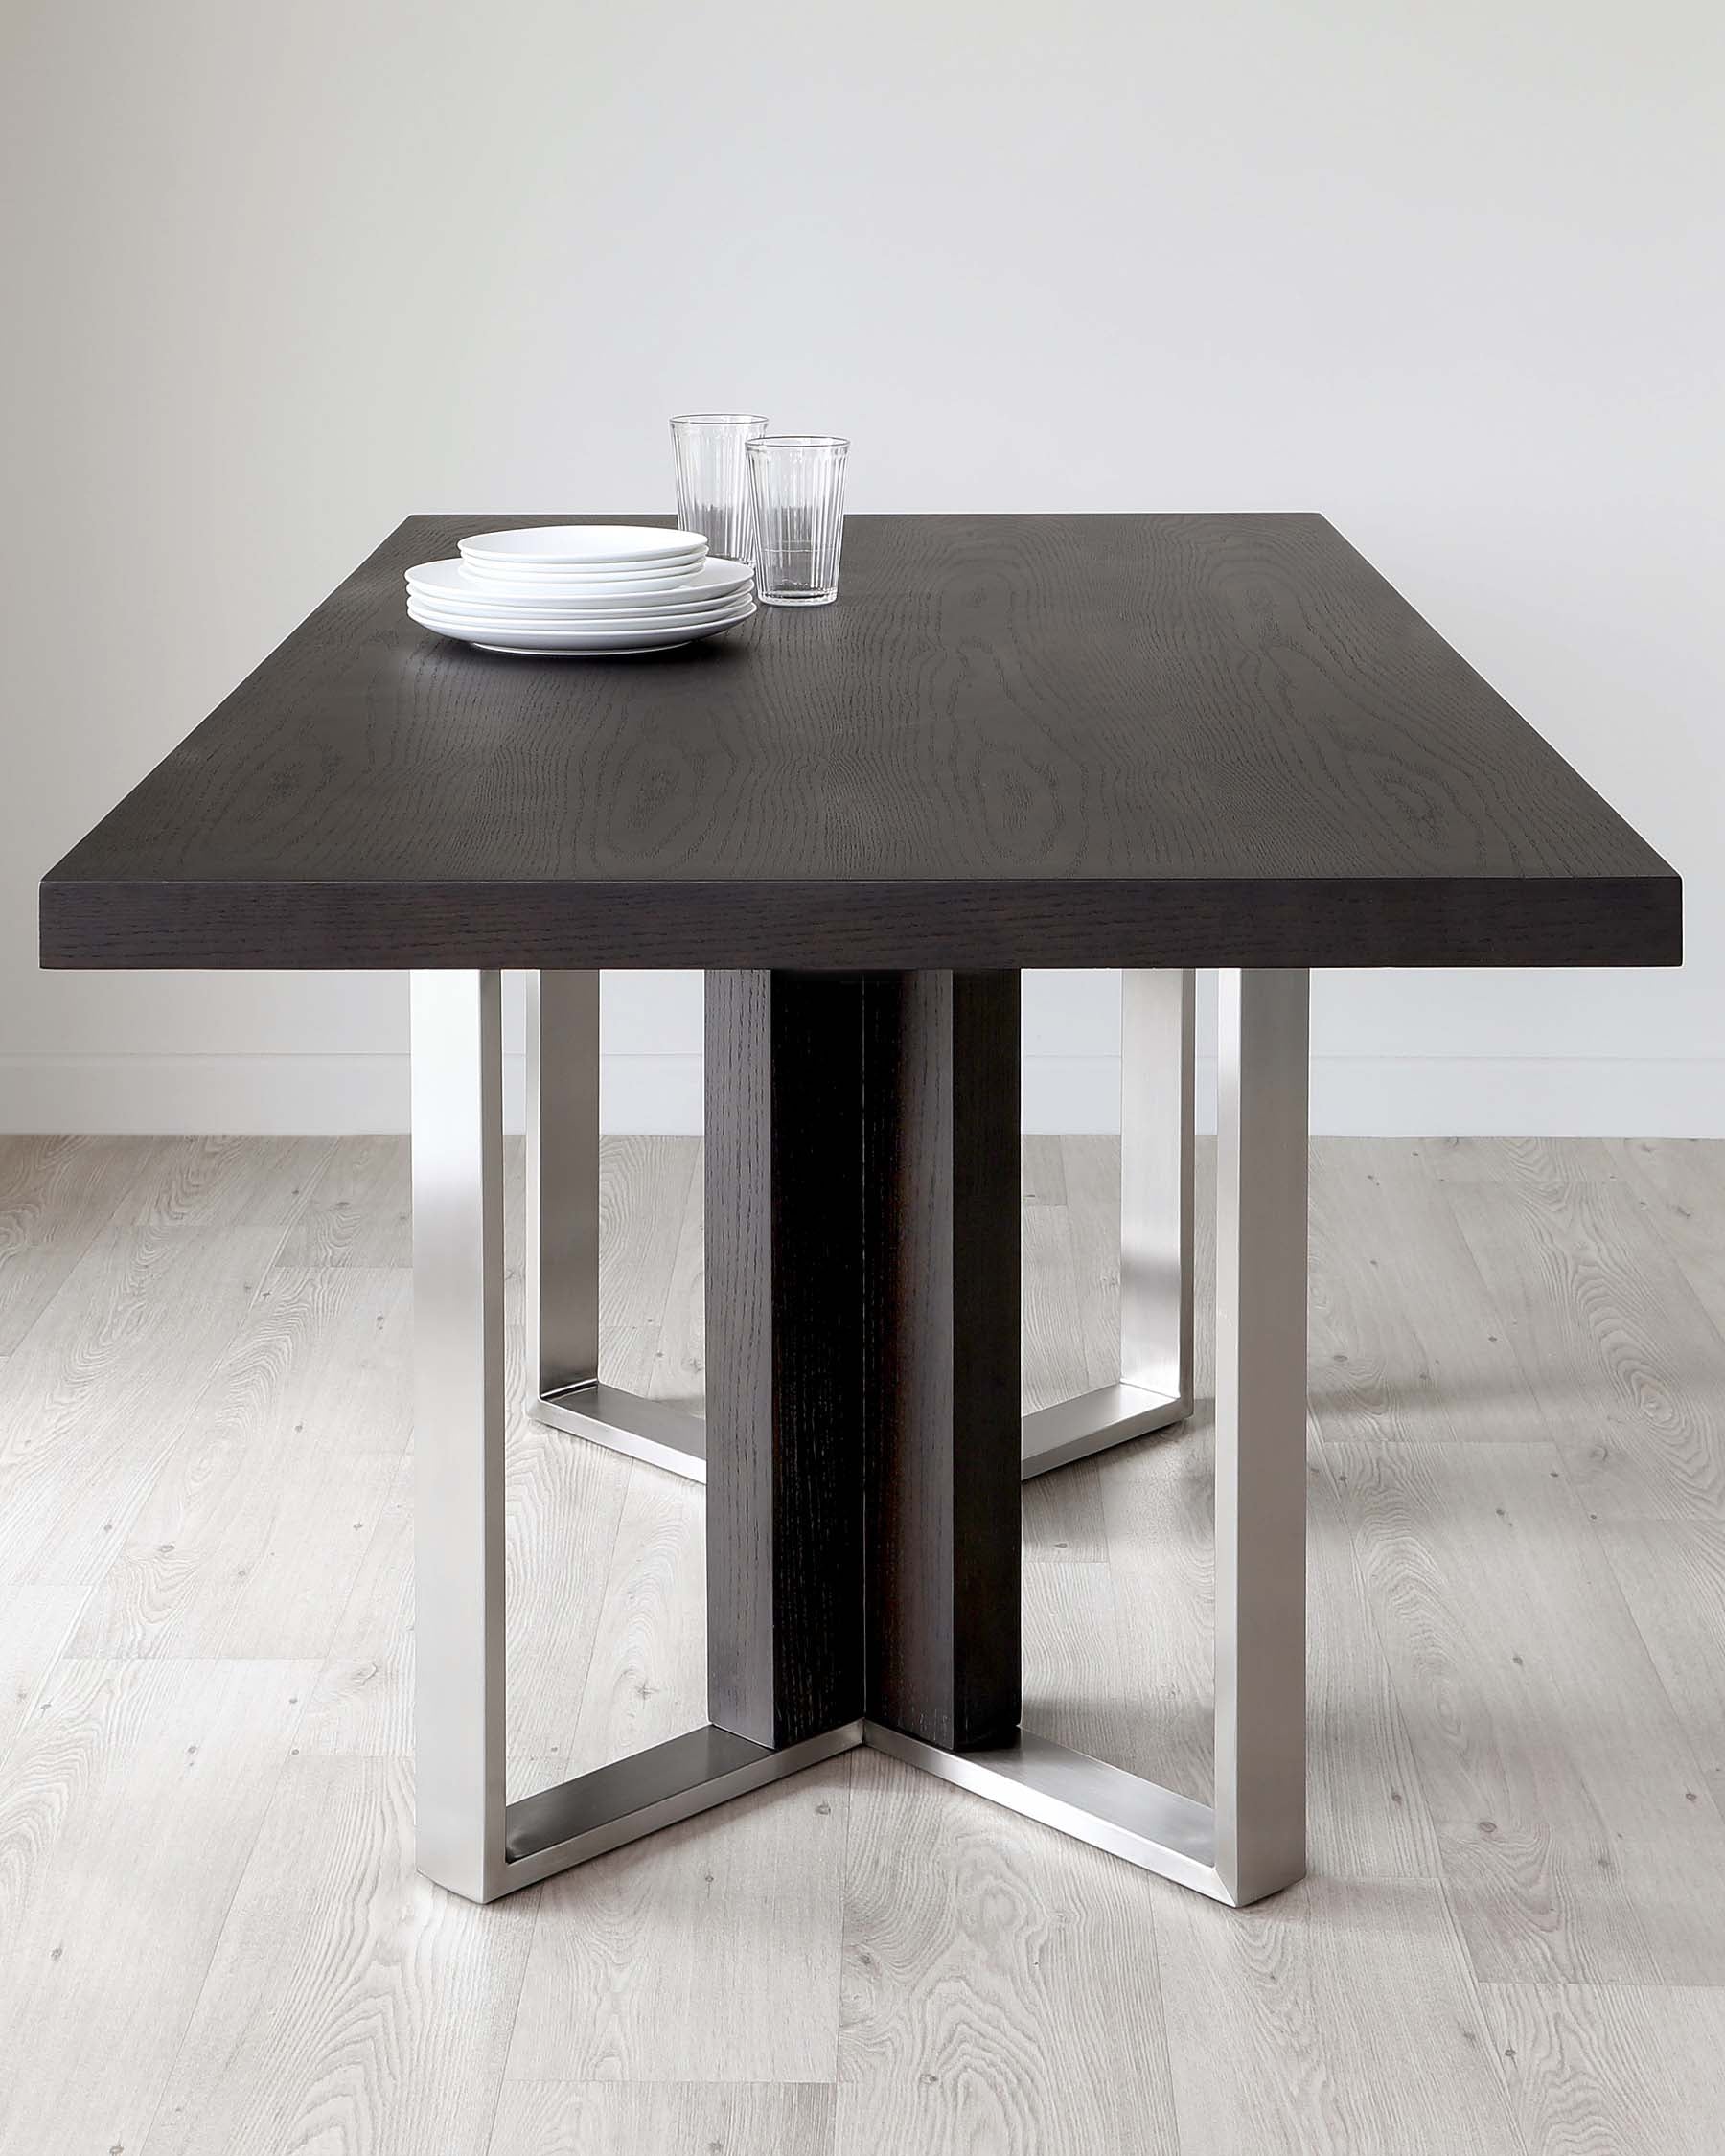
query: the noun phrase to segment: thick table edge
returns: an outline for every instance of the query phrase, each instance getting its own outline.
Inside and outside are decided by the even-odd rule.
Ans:
[[[128,881],[80,877],[60,868],[42,880],[39,959],[44,969],[375,969],[480,967],[1049,968],[1125,965],[1149,967],[1675,966],[1682,962],[1682,880],[1668,868],[1619,876],[920,881],[585,881],[396,883],[289,881]]]

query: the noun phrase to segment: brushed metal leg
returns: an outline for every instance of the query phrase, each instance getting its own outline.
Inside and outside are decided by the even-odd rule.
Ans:
[[[503,1248],[500,975],[494,971],[416,971],[411,981],[415,1345],[416,1834],[419,1869],[471,1901],[486,1902],[861,1744],[862,1723],[854,1720],[777,1751],[709,1725],[514,1804],[506,1801],[505,1755]],[[546,1289],[544,1313],[534,1326],[534,1368],[563,1368],[591,1334],[597,1300],[582,1301],[592,1242],[577,1230],[545,1237],[552,1262],[536,1269],[535,1293]],[[590,1128],[580,1085],[571,1084],[553,1112],[550,1088],[538,1089],[538,1162],[547,1193],[582,1159]],[[592,999],[576,980],[555,994],[559,1024],[579,1024]],[[547,1001],[534,998],[541,1039]]]
[[[1308,975],[1291,971],[1225,972],[1220,977],[1217,1195],[1215,1759],[1218,1870],[1234,1903],[1252,1902],[1302,1876],[1305,1869],[1305,1566],[1307,1348]]]
[[[1122,977],[1120,1241],[1120,1363],[1118,1383],[1054,1404],[1023,1418],[1023,1475],[1026,1479],[1185,1418],[1192,1411],[1193,1264],[1194,975],[1190,970],[1126,969]]]
[[[1255,1901],[1298,1880],[1305,1870],[1304,1665],[1308,975],[1302,971],[1222,973],[1217,1184],[1215,1789],[1208,1806],[1027,1732],[1008,1746],[949,1752],[865,1720],[863,1741],[941,1778],[1233,1907]],[[1164,1263],[1146,1272],[1159,1324],[1175,1306],[1172,1269]]]
[[[528,1368],[536,1384],[526,1411],[533,1418],[695,1480],[705,1480],[705,1425],[698,1416],[602,1383],[599,1371],[599,1187],[600,976],[596,971],[561,970],[526,973],[527,1207],[526,1227]]]
[[[526,1135],[527,1366],[538,1397],[597,1383],[599,1372],[599,974],[592,970],[526,973]]]
[[[504,1424],[500,976],[494,971],[414,972],[410,997],[415,1387],[416,1816],[419,1869],[469,1899],[484,1901],[498,1893],[505,1861],[503,1470]]]

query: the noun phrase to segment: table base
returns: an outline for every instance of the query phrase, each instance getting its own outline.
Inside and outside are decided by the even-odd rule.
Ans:
[[[1121,1384],[1029,1418],[1031,1466],[1018,1416],[1017,975],[709,975],[709,1726],[512,1805],[503,1791],[501,1044],[497,974],[418,973],[413,986],[420,1869],[468,1898],[487,1901],[864,1743],[1230,1905],[1271,1893],[1304,1871],[1303,1709],[1306,975],[1223,974],[1218,1145],[1216,1792],[1210,1807],[1019,1730],[1018,1480],[1188,1411],[1191,1323],[1191,975],[1128,975],[1128,1086],[1161,1071],[1162,1112],[1129,1115],[1123,1154]],[[529,1351],[540,1417],[688,1474],[687,1416],[597,1381],[597,978],[566,973],[529,979]]]

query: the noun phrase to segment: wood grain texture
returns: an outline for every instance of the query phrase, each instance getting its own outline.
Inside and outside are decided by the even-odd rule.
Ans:
[[[503,2088],[488,2156],[832,2156],[836,2092],[829,2086],[803,2084],[651,2083],[540,2081],[511,2081]]]
[[[142,2145],[284,1762],[315,1663],[121,1663],[64,1660],[6,1760],[0,1798],[0,2151],[10,2156]]]
[[[550,1880],[538,1892],[538,1925],[510,2053],[510,2078],[766,2082],[830,2081],[835,2078],[849,1760],[841,1757]]]
[[[710,974],[706,993],[707,1423],[708,1680],[711,1720],[761,1744],[797,1743],[862,1711],[863,1256],[863,993],[859,980],[749,971]]]
[[[706,1580],[704,1505],[701,1486],[642,1464],[632,1468],[598,1604],[598,1621],[587,1662],[581,1671],[566,1670],[563,1686],[571,1736],[566,1744],[563,1777],[581,1774],[694,1729],[708,1718],[706,1657]]]
[[[1700,1768],[1552,1448],[1542,1442],[1493,1446],[1329,1446],[1441,1851],[1442,1869],[1477,1976],[1487,1982],[1717,1982],[1725,1926],[1725,1822],[1709,1801]]]
[[[1704,1140],[1611,1139],[1602,1142],[1608,1169],[1622,1177],[1644,1210],[1650,1232],[1682,1271],[1694,1296],[1725,1339],[1725,1237],[1718,1231],[1725,1217],[1725,1163],[1718,1144]]]
[[[355,1266],[370,1269],[411,1269],[410,1140],[402,1135],[378,1135],[345,1141],[332,1149],[327,1161],[310,1181],[280,1253],[279,1263],[297,1267]]]
[[[279,1243],[281,1228],[147,1227],[104,1228],[67,1275],[64,1286],[8,1362],[8,1388],[0,1413],[0,1579],[93,1583],[112,1561],[163,1463],[196,1417],[198,1401],[223,1350],[243,1322]],[[138,1413],[140,1396],[151,1402],[148,1416]]]
[[[1160,1968],[1182,2156],[1238,2156],[1245,2150],[1301,2156],[1320,2151],[1375,2156],[1434,2156],[1435,2151],[1468,2150],[1471,2156],[1522,2156],[1522,2143],[1457,1930],[1438,1884],[1412,1880],[1346,1885],[1312,1878],[1217,1925],[1194,1896],[1171,1896],[1157,1908]]]
[[[530,1901],[480,1908],[441,1891],[413,1871],[412,1779],[403,1762],[294,1758],[283,1773],[144,2146],[144,2156],[235,2156],[235,2151],[324,2148],[394,2156],[483,2148],[495,2105],[534,1925]]]
[[[306,1701],[296,1744],[308,1755],[386,1756],[412,1754],[414,1702],[412,1459],[403,1458],[336,1622],[326,1659]]]
[[[411,1315],[409,1281],[403,1273],[334,1267],[306,1271],[272,1268],[83,1611],[72,1651],[80,1654],[323,1659],[408,1441],[406,1353]]]
[[[1325,1434],[1359,1441],[1490,1441],[1523,1426],[1518,1418],[1528,1406],[1525,1377],[1509,1325],[1501,1320],[1451,1205],[1440,1149],[1417,1140],[1361,1140],[1331,1156],[1329,1173],[1313,1181],[1310,1209],[1310,1407]]]
[[[1140,2156],[1175,2148],[1158,1944],[1164,1899],[1145,1876],[873,1752],[855,1755],[846,1902],[839,2146],[844,2156],[887,2149],[1035,2151],[1037,2156]]]
[[[1681,889],[1673,874],[1320,516],[857,516],[847,520],[843,592],[833,608],[764,611],[726,637],[653,658],[562,665],[486,655],[435,637],[406,620],[401,572],[497,517],[411,517],[43,883],[41,956],[49,966],[881,966],[891,967],[1676,963]]]
[[[109,1136],[0,1136],[0,1356],[15,1348],[102,1228],[114,1219],[142,1167],[138,1143]]]
[[[1598,1537],[1639,1632],[1722,1816],[1725,1808],[1725,1525],[1653,1521],[1599,1525]]]
[[[1492,1184],[1457,1184],[1449,1197],[1494,1304],[1502,1312],[1531,1399],[1563,1457],[1566,1473],[1595,1518],[1623,1520],[1652,1516],[1725,1520],[1725,1409],[1710,1380],[1725,1363],[1725,1341],[1696,1299],[1680,1267],[1654,1240],[1639,1195],[1609,1173],[1602,1153],[1569,1143],[1530,1158],[1528,1173]]]
[[[1716,2156],[1725,2111],[1725,1989],[1493,1985],[1483,1989],[1484,2004],[1513,2095],[1529,2156]]]
[[[1016,973],[872,975],[867,984],[864,1181],[867,1193],[867,1711],[874,1719],[954,1750],[1007,1740],[1020,1722],[1020,1255],[1018,1174],[1020,986]]]
[[[0,1627],[0,1764],[13,1738],[34,1711],[51,1670],[64,1654],[89,1589],[77,1585],[11,1586],[5,1594],[5,1622]]]

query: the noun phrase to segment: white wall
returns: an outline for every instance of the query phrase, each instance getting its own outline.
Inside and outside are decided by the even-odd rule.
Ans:
[[[852,435],[856,509],[1322,508],[1687,875],[1690,965],[1679,974],[1325,975],[1315,990],[1316,1118],[1322,1129],[1725,1131],[1725,900],[1720,387],[1725,17],[1713,0],[1232,0],[1198,7],[931,0],[840,8],[548,0],[11,2],[0,62],[5,194],[4,794],[0,801],[0,1128],[374,1127],[402,1121],[404,995],[389,976],[41,975],[34,967],[35,879],[408,510],[669,507],[666,414],[733,403]],[[609,997],[612,1122],[687,1121],[698,1096],[699,983],[624,975]],[[1027,1113],[1046,1127],[1108,1120],[1117,1046],[1111,983],[1090,975],[1029,983]]]

